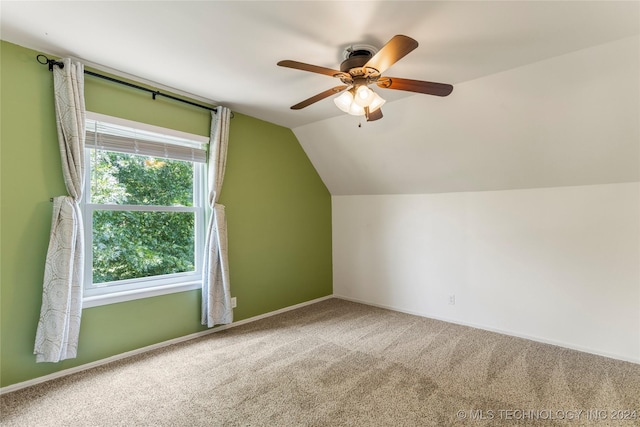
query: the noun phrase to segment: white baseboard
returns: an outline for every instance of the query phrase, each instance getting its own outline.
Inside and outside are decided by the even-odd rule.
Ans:
[[[394,311],[442,321],[488,331],[525,339],[545,344],[548,344],[569,349],[622,361],[640,364],[640,359],[635,359],[621,355],[604,352],[586,347],[574,345],[569,343],[551,340],[541,337],[518,333],[513,331],[499,329],[479,324],[458,321],[453,319],[440,317],[387,305],[371,303],[372,302],[335,294],[334,293],[333,298],[341,299]]]
[[[203,331],[180,337],[130,351],[71,368],[63,370],[47,375],[0,388],[0,395],[16,391],[28,387],[73,374],[137,355],[168,346],[195,339],[214,333],[249,323],[276,315],[333,298],[333,294],[323,297],[308,301],[260,315],[238,321],[228,325],[223,325]]]

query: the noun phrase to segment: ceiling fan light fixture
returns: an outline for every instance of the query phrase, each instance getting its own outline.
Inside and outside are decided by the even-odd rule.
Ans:
[[[349,113],[351,105],[353,102],[353,95],[350,91],[346,91],[339,95],[338,97],[334,98],[334,102],[337,107],[345,113]]]
[[[365,111],[364,107],[360,106],[356,102],[352,102],[348,112],[348,114],[357,116],[361,116],[365,115]]]
[[[370,112],[373,112],[379,109],[386,101],[376,93],[372,91],[373,95],[373,98],[368,106]]]
[[[342,111],[351,115],[360,116],[365,115],[365,108],[369,107],[370,113],[380,108],[385,102],[379,95],[365,85],[361,85],[356,88],[352,88],[344,92],[335,98],[334,99],[335,105]]]
[[[374,98],[375,93],[365,85],[360,85],[357,89],[355,94],[354,101],[361,107],[365,107],[370,105]]]

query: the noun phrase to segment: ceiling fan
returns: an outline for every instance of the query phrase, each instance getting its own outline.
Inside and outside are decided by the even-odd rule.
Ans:
[[[367,46],[354,47],[345,51],[345,60],[341,63],[339,71],[323,67],[290,60],[279,61],[277,65],[326,75],[340,79],[343,84],[329,89],[292,106],[291,109],[298,110],[331,96],[343,92],[342,94],[334,99],[335,104],[343,111],[353,115],[366,116],[366,121],[374,121],[383,117],[380,107],[386,102],[378,94],[371,90],[368,86],[375,83],[379,88],[407,91],[445,97],[453,91],[453,85],[425,81],[383,76],[381,74],[399,60],[415,49],[418,45],[417,41],[405,35],[396,35],[383,46],[379,51],[375,52],[375,48]]]

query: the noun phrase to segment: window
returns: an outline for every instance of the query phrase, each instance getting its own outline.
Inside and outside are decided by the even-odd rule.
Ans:
[[[85,275],[84,306],[92,306],[197,288],[201,287],[202,271],[201,258],[205,226],[204,185],[207,138],[96,114],[88,112],[86,124],[85,160],[86,170],[83,214],[85,233]]]

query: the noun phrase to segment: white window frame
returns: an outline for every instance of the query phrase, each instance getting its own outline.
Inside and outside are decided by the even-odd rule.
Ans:
[[[206,164],[194,162],[194,180],[193,184],[194,202],[192,206],[117,205],[113,204],[93,204],[88,202],[91,198],[90,154],[91,148],[85,147],[85,184],[81,207],[83,215],[85,242],[85,262],[83,306],[85,308],[197,289],[202,288],[202,258],[206,223],[208,211],[206,207]],[[97,210],[153,212],[192,212],[194,216],[194,250],[195,270],[191,272],[178,273],[116,281],[93,285],[93,212]],[[122,126],[173,138],[186,139],[203,146],[209,143],[209,138],[205,137],[95,113],[87,112],[87,119]]]

